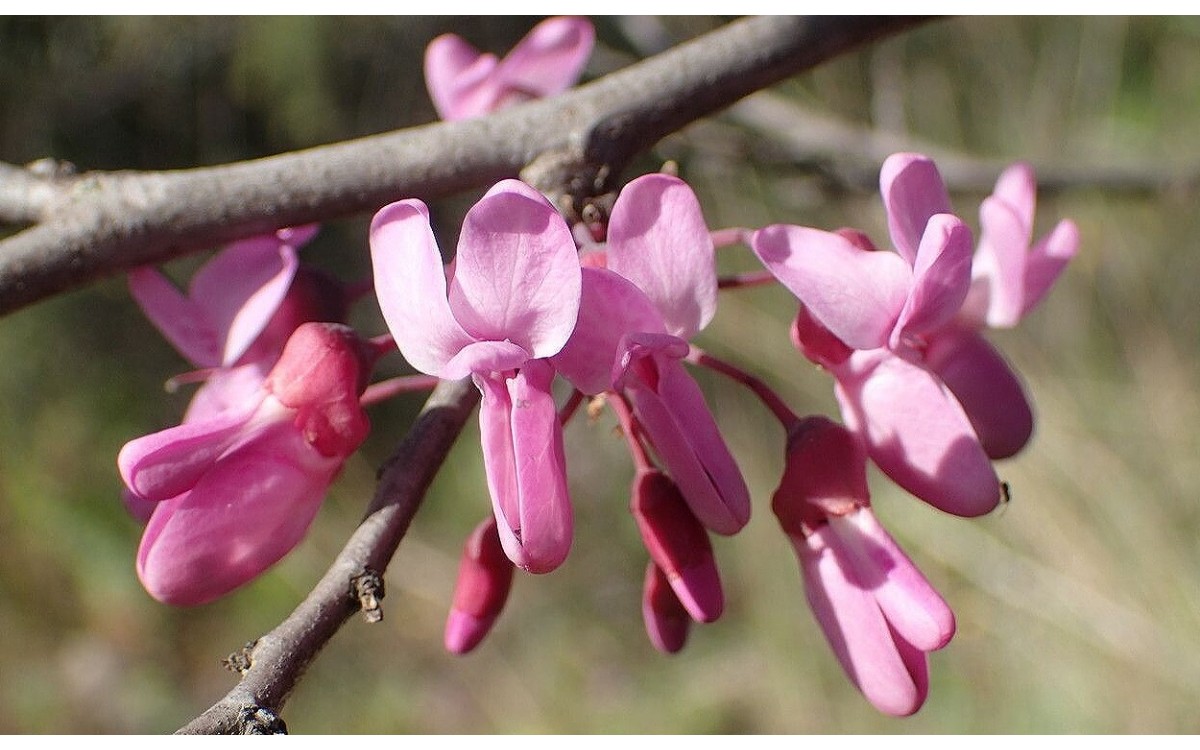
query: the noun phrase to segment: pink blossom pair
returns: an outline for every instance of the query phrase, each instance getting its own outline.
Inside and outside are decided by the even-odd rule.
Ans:
[[[827,368],[837,380],[836,392],[846,424],[864,437],[872,460],[900,486],[943,510],[967,517],[989,512],[999,502],[999,484],[990,460],[1014,454],[1027,442],[1033,427],[1032,412],[1018,376],[978,332],[983,325],[1012,325],[1042,299],[1077,248],[1075,225],[1066,220],[1030,248],[1035,192],[1032,169],[1019,164],[1006,171],[981,210],[983,236],[976,250],[967,226],[951,213],[947,192],[931,159],[915,154],[895,154],[885,162],[881,175],[881,189],[895,252],[878,252],[865,236],[855,231],[829,232],[787,225],[770,226],[753,234],[750,243],[764,264],[803,304],[794,331],[797,344],[812,359]]]

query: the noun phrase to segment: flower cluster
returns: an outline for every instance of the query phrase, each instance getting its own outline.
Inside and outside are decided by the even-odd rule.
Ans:
[[[867,483],[868,461],[909,493],[948,513],[975,517],[996,507],[1002,490],[992,461],[1016,454],[1031,437],[1034,416],[1020,380],[980,331],[1014,325],[1044,297],[1078,247],[1078,231],[1066,220],[1033,244],[1034,175],[1027,164],[1007,169],[980,210],[980,241],[953,211],[934,162],[918,154],[896,154],[882,165],[881,188],[893,250],[879,250],[863,232],[776,225],[754,230],[710,231],[693,189],[675,175],[646,174],[625,184],[602,223],[573,228],[544,195],[517,179],[498,182],[464,215],[452,263],[444,264],[426,203],[410,197],[379,209],[368,234],[375,296],[390,334],[366,340],[341,323],[356,293],[300,263],[295,250],[314,229],[293,228],[231,245],[196,274],[186,295],[152,269],[131,274],[131,291],[157,327],[201,371],[190,378],[204,379],[180,425],[129,442],[117,459],[130,507],[148,521],[136,564],[150,594],[175,605],[207,603],[254,578],[300,542],[340,467],[367,436],[368,385],[376,359],[395,348],[415,370],[437,379],[470,378],[481,394],[480,439],[492,512],[466,540],[445,634],[446,649],[461,654],[478,646],[497,622],[518,570],[542,575],[559,567],[571,551],[574,527],[562,428],[585,397],[614,410],[634,464],[629,509],[647,552],[642,614],[652,645],[666,653],[682,649],[693,623],[710,623],[724,612],[724,594],[709,534],[736,535],[751,520],[751,493],[688,366],[707,366],[753,389],[785,429],[785,468],[771,507],[798,558],[811,610],[850,679],[879,711],[904,716],[920,708],[929,690],[928,653],[946,646],[954,632],[953,612],[873,515]],[[716,314],[719,285],[715,268],[716,247],[741,241],[798,301],[792,344],[832,376],[842,423],[817,415],[799,417],[759,378],[698,349],[692,342]],[[591,26],[578,19],[553,19],[536,28],[504,61],[479,53],[455,37],[438,38],[428,49],[426,67],[431,93],[445,119],[470,117],[564,88],[577,78],[592,42]],[[554,397],[556,380],[573,394],[563,406]]]

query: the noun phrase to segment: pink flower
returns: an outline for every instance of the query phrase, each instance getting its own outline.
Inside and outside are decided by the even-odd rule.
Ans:
[[[571,543],[572,517],[566,484],[561,430],[550,388],[555,369],[545,359],[558,353],[576,325],[580,295],[580,268],[572,235],[563,219],[540,193],[514,179],[495,185],[465,216],[451,279],[447,280],[425,205],[417,200],[399,201],[378,211],[371,226],[371,247],[377,295],[383,315],[403,356],[418,370],[441,378],[456,379],[470,375],[483,395],[480,418],[486,472],[500,538],[512,562],[531,572],[547,572],[563,562]]]
[[[445,34],[433,40],[425,51],[425,76],[430,95],[441,118],[448,121],[466,119],[490,113],[509,105],[557,94],[574,84],[585,66],[594,42],[594,31],[590,22],[583,18],[557,17],[543,20],[502,59],[488,53],[481,53],[457,35]]]
[[[206,603],[253,579],[294,547],[306,533],[329,486],[345,460],[364,440],[370,425],[357,400],[365,386],[373,356],[350,329],[336,324],[306,323],[295,331],[274,368],[253,396],[237,406],[127,443],[119,454],[118,465],[128,489],[140,499],[157,503],[144,533],[137,557],[138,574],[148,592],[161,601],[185,606]]]
[[[664,174],[650,174],[633,180],[621,191],[611,212],[606,249],[591,260],[607,267],[584,267],[579,319],[573,335],[553,361],[561,374],[586,395],[621,389],[631,398],[636,418],[692,510],[705,526],[720,534],[735,534],[750,518],[749,492],[695,381],[685,371],[680,361],[689,351],[687,340],[704,328],[716,310],[716,281],[712,241],[695,195],[683,181]]]
[[[452,607],[445,626],[444,641],[447,651],[458,654],[464,654],[474,649],[490,631],[505,605],[513,580],[514,567],[506,556],[499,539],[495,517],[490,517],[476,527],[465,543],[454,592]]]
[[[968,413],[924,359],[931,341],[942,336],[955,319],[970,287],[971,241],[969,229],[949,213],[945,189],[931,161],[903,153],[890,158],[883,167],[881,182],[895,253],[876,251],[864,235],[848,231],[832,233],[802,227],[775,225],[754,233],[750,244],[764,264],[803,303],[793,335],[799,347],[836,377],[836,393],[847,425],[863,436],[872,459],[891,479],[916,496],[947,512],[971,517],[991,511],[999,502],[999,481]]]
[[[869,507],[865,450],[852,432],[822,417],[808,417],[790,429],[785,472],[771,505],[798,556],[805,583],[807,599],[830,645],[848,676],[878,710],[897,716],[909,715],[920,708],[928,692],[927,652],[943,648],[953,636],[955,625],[952,611],[874,517]]]

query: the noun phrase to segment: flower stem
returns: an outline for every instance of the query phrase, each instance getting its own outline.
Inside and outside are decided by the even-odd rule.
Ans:
[[[760,286],[777,282],[776,277],[768,271],[760,270],[723,276],[718,279],[718,289],[737,288],[742,288],[754,286]]]
[[[759,378],[734,365],[712,356],[693,345],[685,359],[693,364],[706,367],[722,374],[740,383],[750,389],[782,424],[785,430],[800,419],[787,405],[778,394]]]
[[[426,375],[410,375],[397,377],[371,384],[365,390],[360,399],[360,404],[365,407],[373,405],[401,394],[432,390],[440,382],[437,377]]]

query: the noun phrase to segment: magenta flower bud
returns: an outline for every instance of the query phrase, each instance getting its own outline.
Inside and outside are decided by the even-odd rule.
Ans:
[[[514,566],[507,557],[498,536],[494,515],[480,523],[468,538],[464,546],[453,597],[453,603],[445,625],[444,640],[445,648],[452,653],[464,654],[474,649],[488,634],[504,607],[513,581]]]
[[[656,468],[638,471],[633,482],[631,507],[644,543],[654,564],[666,578],[680,603],[692,618],[700,622],[714,622],[723,610],[724,601],[718,572],[708,534],[687,505],[674,482]]]
[[[866,476],[866,451],[860,440],[844,427],[822,416],[809,416],[794,424],[789,430],[784,473],[772,500],[772,508],[785,532],[794,537],[810,534],[831,516],[845,515],[860,507],[870,505]]]
[[[682,649],[686,642],[692,619],[677,597],[666,575],[652,561],[648,563],[644,584],[642,609],[644,624],[651,643],[658,651],[668,654],[676,653]]]

